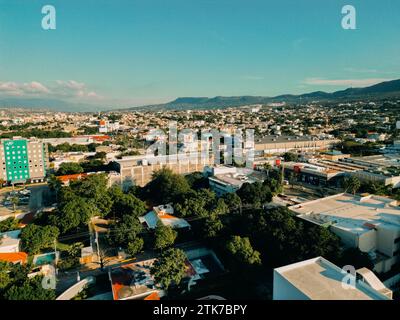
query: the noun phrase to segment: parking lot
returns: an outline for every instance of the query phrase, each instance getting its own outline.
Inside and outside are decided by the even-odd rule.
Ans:
[[[17,187],[13,189],[11,188],[5,188],[0,190],[0,220],[3,220],[8,217],[14,217],[22,218],[26,213],[33,212],[43,207],[43,202],[44,194],[48,186],[33,186],[27,188]],[[15,210],[14,212],[14,202],[15,204]]]

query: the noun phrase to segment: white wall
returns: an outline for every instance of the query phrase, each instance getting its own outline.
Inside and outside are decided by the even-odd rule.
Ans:
[[[294,286],[280,274],[276,271],[274,269],[273,290],[273,300],[310,300],[310,298],[308,297]]]
[[[352,248],[358,247],[358,244],[357,235],[353,233],[347,231],[336,227],[334,225],[330,227],[332,232],[339,236],[341,240],[345,247]]]
[[[394,242],[397,232],[397,230],[385,228],[384,226],[378,228],[377,237],[378,241],[377,246],[377,250],[389,256],[390,258],[393,254],[394,248]]]
[[[364,252],[368,252],[376,249],[377,243],[377,233],[375,230],[371,230],[368,232],[364,233],[359,236],[359,242],[358,246],[361,251]]]
[[[3,246],[0,244],[0,253],[14,253],[19,252],[19,244],[15,244],[11,245]]]

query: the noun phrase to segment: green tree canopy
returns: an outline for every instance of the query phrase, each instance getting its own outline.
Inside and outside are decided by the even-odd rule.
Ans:
[[[143,215],[147,211],[145,203],[136,197],[132,194],[128,193],[129,194],[124,194],[118,186],[110,188],[111,197],[113,200],[113,204],[110,211],[110,216],[117,218],[122,217],[125,215],[130,215],[136,217]]]
[[[148,198],[155,202],[157,204],[164,204],[172,202],[176,202],[174,201],[183,194],[187,193],[191,189],[186,179],[182,176],[174,173],[169,168],[164,168],[153,173],[152,181],[149,182],[146,187],[147,193]]]
[[[175,241],[178,233],[169,226],[165,226],[160,222],[162,221],[158,221],[157,224],[155,231],[155,240],[154,245],[155,249],[164,249],[173,245]]]
[[[204,236],[207,238],[214,238],[218,236],[222,230],[223,230],[224,226],[219,216],[215,214],[211,214],[205,221],[203,227]]]
[[[197,216],[200,217],[207,217],[212,209],[215,205],[216,199],[215,193],[210,190],[206,189],[201,189],[198,191],[193,191],[188,192],[181,196],[178,202],[175,206],[175,210],[177,215],[181,217]]]
[[[235,214],[240,213],[242,204],[241,198],[235,193],[226,193],[222,198],[224,201],[228,208],[229,212]]]
[[[59,167],[56,173],[57,176],[73,174],[76,174],[83,173],[84,170],[80,164],[71,162],[65,162],[67,163],[62,163]]]
[[[250,205],[256,207],[260,207],[264,204],[272,201],[272,194],[270,189],[268,185],[258,182],[253,183],[244,183],[241,188],[236,192],[241,199],[243,204]]]
[[[83,198],[76,196],[74,196],[66,203],[60,208],[59,213],[58,220],[57,218],[58,224],[63,234],[71,230],[87,224],[88,224],[91,218],[95,216],[99,216],[100,212],[96,206],[90,201],[88,201]]]
[[[28,224],[24,229],[23,227],[21,234],[21,238],[22,250],[30,254],[36,254],[40,252],[40,250],[53,247],[55,241],[59,235],[59,230],[57,227],[48,225],[43,227],[33,224]]]
[[[0,222],[0,233],[14,230],[19,229],[19,224],[18,220],[14,219],[13,217],[10,217]]]
[[[175,284],[178,285],[185,276],[186,266],[185,262],[187,258],[185,254],[181,249],[172,248],[163,252],[161,256],[156,260],[150,270],[151,274],[154,276],[156,283],[158,283],[166,289],[168,289],[171,284]]]
[[[360,181],[357,177],[353,176],[349,177],[346,177],[343,181],[343,186],[345,190],[345,192],[350,192],[354,194],[355,195],[361,186],[361,182]]]
[[[229,242],[228,240],[227,247],[228,251],[233,255],[241,262],[251,265],[257,265],[261,264],[261,260],[259,252],[253,249],[250,242],[249,238],[245,237],[244,239],[239,236],[233,236]]]
[[[191,189],[195,190],[206,189],[210,186],[209,185],[208,178],[204,177],[202,173],[200,172],[195,172],[185,176],[185,178],[187,181]]]
[[[53,300],[56,298],[55,291],[51,289],[44,289],[42,285],[42,281],[43,277],[41,276],[36,276],[32,278],[27,278],[25,282],[21,285],[13,285],[6,291],[4,296],[8,300],[22,300],[26,301],[31,300]]]
[[[141,251],[144,245],[144,240],[141,238],[136,238],[136,239],[128,243],[127,249],[127,253],[132,257],[134,256]]]
[[[297,154],[290,152],[286,152],[285,154],[284,152],[283,158],[284,156],[284,161],[287,162],[294,162],[298,161],[298,157],[299,158]]]
[[[12,280],[10,276],[10,270],[11,268],[9,263],[8,262],[0,261],[0,292],[10,284]]]
[[[127,247],[129,243],[133,243],[138,239],[139,235],[142,230],[142,226],[138,218],[132,215],[124,215],[120,221],[116,222],[114,226],[112,227],[108,236],[112,243],[118,246]]]

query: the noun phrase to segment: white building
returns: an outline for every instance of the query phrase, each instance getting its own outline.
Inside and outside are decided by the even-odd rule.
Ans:
[[[203,172],[204,176],[209,176],[209,184],[211,189],[219,196],[223,195],[227,193],[231,193],[235,192],[241,188],[244,183],[249,183],[262,182],[266,177],[264,173],[250,169],[246,168],[239,168],[231,166],[220,166],[210,167],[206,166]]]
[[[348,194],[338,194],[336,195],[327,197],[307,202],[289,207],[290,210],[297,214],[299,218],[321,226],[328,227],[333,232],[341,238],[343,244],[347,247],[354,247],[363,252],[369,253],[374,265],[374,271],[379,272],[386,272],[390,270],[392,266],[400,261],[400,209],[397,205],[397,201],[384,197],[372,195],[362,196],[355,196]]]
[[[392,292],[384,286],[372,272],[365,268],[357,270],[357,280],[353,278],[348,282],[349,274],[322,257],[318,257],[289,265],[274,269],[273,284],[273,300],[390,300],[392,297]]]
[[[16,231],[11,231],[3,233],[0,233],[0,253],[15,253],[20,251],[20,238],[21,230],[14,230]]]
[[[144,224],[150,229],[155,229],[159,220],[163,225],[178,229],[179,228],[190,228],[190,224],[184,219],[173,216],[174,212],[173,207],[169,204],[165,205],[161,205],[157,207],[153,207],[153,210],[149,212],[145,215],[141,217],[139,217],[139,221]]]

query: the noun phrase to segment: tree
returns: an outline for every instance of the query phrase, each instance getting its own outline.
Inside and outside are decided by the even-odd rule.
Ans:
[[[119,246],[126,247],[130,243],[135,242],[139,235],[142,230],[142,226],[139,221],[137,217],[130,215],[124,215],[121,221],[114,223],[116,224],[112,227],[108,236],[112,243]]]
[[[281,182],[281,178],[278,171],[273,171],[271,172],[270,172],[269,176],[270,177],[265,180],[264,179],[263,185],[269,188],[273,196],[274,196],[283,192],[283,186]]]
[[[8,262],[0,261],[0,290],[2,290],[8,286],[11,282],[12,280],[10,276],[10,270],[11,268],[9,263]]]
[[[16,211],[16,207],[18,206],[19,202],[19,198],[17,196],[13,196],[10,201],[11,201],[11,202],[13,206],[13,210],[15,214]]]
[[[174,201],[183,194],[187,193],[191,189],[187,181],[183,176],[173,173],[171,169],[164,168],[153,173],[152,181],[149,182],[146,187],[148,197],[157,204],[165,204],[171,202],[176,202]]]
[[[242,202],[240,197],[235,193],[226,193],[222,198],[227,206],[228,208],[230,213],[235,213],[233,214],[241,213]]]
[[[294,162],[298,161],[298,155],[294,153],[290,152],[286,152],[283,156],[284,157],[284,161],[287,162]]]
[[[272,168],[271,164],[267,162],[268,163],[264,163],[263,165],[263,169],[266,173],[268,178],[269,176],[269,174]]]
[[[134,256],[142,250],[144,243],[144,242],[142,238],[137,238],[131,242],[128,243],[127,249],[127,253],[132,257]]]
[[[357,177],[353,176],[349,177],[346,177],[344,180],[343,184],[345,191],[346,192],[351,191],[351,192],[354,196],[361,186],[361,182],[360,181]]]
[[[27,278],[25,282],[21,285],[13,285],[6,291],[4,295],[7,300],[25,300],[23,301],[32,300],[53,300],[56,298],[55,291],[51,289],[44,289],[42,285],[42,281],[43,277],[41,276],[36,276],[32,278]]]
[[[48,225],[43,227],[33,224],[28,224],[24,229],[23,227],[21,234],[21,238],[22,250],[31,254],[35,254],[39,253],[41,249],[49,248],[54,246],[54,241],[58,238],[59,234],[59,230],[57,227]]]
[[[220,199],[218,199],[216,203],[212,209],[211,211],[211,215],[215,214],[216,215],[224,215],[228,213],[229,212],[229,208],[225,202],[221,197]]]
[[[84,170],[80,164],[71,162],[65,162],[67,163],[62,163],[59,167],[56,173],[56,175],[60,176],[63,175],[76,174],[83,173]]]
[[[180,285],[179,284],[185,275],[186,267],[186,256],[184,252],[179,249],[172,248],[163,252],[161,256],[154,263],[149,272],[154,276],[155,281],[166,289],[172,284]]]
[[[243,222],[246,226],[246,232],[251,235],[250,239],[254,244],[268,255],[268,263],[272,266],[284,265],[303,260],[317,256],[323,256],[328,259],[335,261],[340,254],[340,239],[328,229],[323,227],[310,224],[305,224],[285,207],[280,207],[267,210],[255,210],[244,217],[248,220]]]
[[[291,188],[293,188],[296,181],[296,174],[294,172],[290,172],[288,178],[289,183],[291,186]]]
[[[121,191],[117,191],[116,189],[112,189],[112,194],[113,204],[110,211],[110,215],[114,218],[122,217],[125,215],[130,215],[134,217],[138,217],[142,215],[146,212],[146,204],[132,194],[125,194]],[[120,189],[117,186],[116,188]]]
[[[112,204],[112,200],[107,192],[108,188],[108,180],[106,174],[95,174],[88,176],[82,180],[74,182],[71,186],[72,190],[80,197],[85,198],[98,208],[99,215],[106,216],[110,212]]]
[[[212,214],[214,215],[211,215],[205,220],[203,228],[204,233],[206,238],[214,238],[218,236],[221,231],[222,229],[223,231],[224,226],[221,220],[218,216],[219,215]]]
[[[187,181],[191,189],[195,190],[206,189],[209,187],[209,180],[200,172],[195,172],[185,176],[185,178]]]
[[[18,220],[17,220],[12,217],[10,217],[2,221],[0,221],[0,233],[11,231],[18,229],[19,229],[19,224]]]
[[[244,204],[252,206],[258,208],[267,203],[272,201],[272,195],[271,191],[268,186],[264,184],[259,182],[253,183],[244,183],[241,188],[237,192],[238,196],[239,196]]]
[[[175,241],[178,233],[169,226],[166,226],[161,223],[161,221],[158,221],[157,224],[155,231],[155,240],[154,245],[155,249],[159,249],[162,250],[173,245]]]
[[[74,196],[71,200],[62,206],[59,211],[58,224],[63,234],[82,225],[88,224],[92,217],[101,215],[98,209],[92,202],[89,202],[84,199],[77,196]]]
[[[193,191],[193,190],[182,195],[175,207],[176,214],[181,217],[187,217],[191,216],[206,217],[210,214],[210,212],[215,205],[216,199],[215,193],[210,190],[206,189],[201,189],[198,191]]]
[[[349,248],[345,250],[344,250],[340,258],[340,266],[350,265],[357,269],[364,267],[365,267],[371,270],[374,268],[374,264],[368,254],[368,253],[361,252],[358,248]]]
[[[261,263],[260,253],[252,248],[249,238],[245,237],[244,239],[239,236],[233,236],[226,246],[229,252],[232,254],[240,261],[250,265],[260,265]]]

